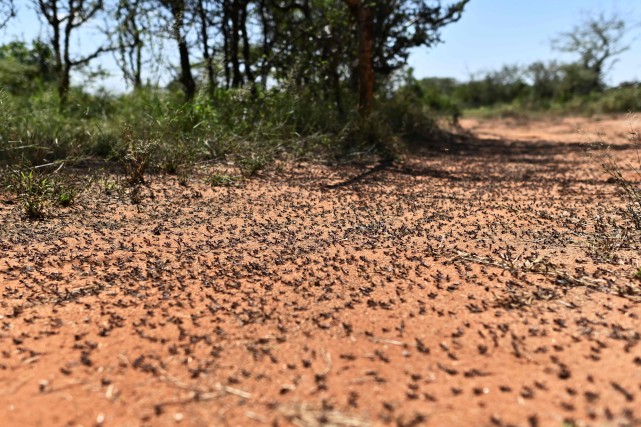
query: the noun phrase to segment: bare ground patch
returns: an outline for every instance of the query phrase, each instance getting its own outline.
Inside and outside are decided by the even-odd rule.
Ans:
[[[153,196],[136,205],[98,182],[74,206],[45,221],[24,221],[16,204],[0,204],[0,262],[0,419],[3,426],[46,425],[310,425],[443,425],[552,426],[573,425],[638,425],[641,421],[640,281],[634,277],[639,261],[639,235],[632,232],[622,211],[624,203],[617,188],[584,151],[584,137],[571,130],[584,122],[573,120],[557,123],[463,122],[481,137],[439,146],[369,173],[356,167],[333,168],[299,163],[229,187],[212,187],[199,174],[184,188],[171,177],[151,177]],[[603,126],[614,144],[626,133],[625,118]],[[620,142],[613,152],[622,159],[633,154],[635,148]]]

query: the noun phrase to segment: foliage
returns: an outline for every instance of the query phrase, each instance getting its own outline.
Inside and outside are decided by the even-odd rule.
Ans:
[[[526,114],[533,111],[545,110],[564,113],[602,113],[636,111],[639,106],[639,84],[632,83],[616,88],[608,88],[604,83],[605,73],[618,55],[628,48],[626,41],[629,31],[623,19],[616,14],[608,17],[604,15],[590,16],[569,32],[561,33],[554,41],[553,46],[559,50],[576,54],[576,62],[566,63],[537,61],[526,66],[508,65],[473,76],[468,82],[438,81],[431,79],[420,82],[421,86],[432,93],[431,98],[437,100],[436,105],[443,105],[442,98],[462,109],[471,110],[476,114]]]
[[[597,100],[593,103],[595,112],[602,113],[632,112],[641,111],[641,88],[638,83],[633,83],[631,84],[622,84],[615,88],[609,89],[599,96]]]
[[[605,172],[609,174],[614,183],[621,189],[627,200],[626,209],[627,215],[633,223],[635,227],[638,231],[641,231],[641,191],[636,183],[624,177],[619,164],[610,155],[606,155],[601,164]],[[641,171],[637,169],[636,172],[641,178]]]
[[[510,101],[525,96],[527,88],[521,68],[516,66],[505,66],[499,70],[487,72],[479,78],[474,77],[467,83],[458,85],[454,90],[453,97],[465,107],[477,107],[483,105],[490,105]]]
[[[27,165],[10,169],[5,177],[7,189],[13,192],[26,216],[30,219],[41,219],[46,217],[54,206],[68,207],[73,204],[81,190],[81,186],[70,178],[66,177],[61,173],[62,165],[52,172],[47,173]]]
[[[411,91],[418,99],[420,103],[438,115],[444,115],[450,118],[452,122],[456,122],[461,115],[460,103],[452,96],[458,84],[453,78],[427,78],[420,81],[412,80],[407,83],[400,91]]]
[[[69,0],[65,2],[60,2],[56,0],[36,0],[33,7],[46,24],[50,37],[50,48],[52,52],[52,66],[55,73],[59,100],[61,109],[66,106],[71,85],[71,71],[86,67],[94,60],[102,54],[111,50],[110,46],[100,46],[95,48],[89,53],[82,55],[74,55],[71,49],[72,37],[80,28],[85,27],[99,17],[104,8],[104,0]]]
[[[430,115],[442,106],[419,97],[413,89],[390,88],[389,83],[405,65],[410,48],[440,43],[440,29],[459,20],[469,0],[435,1],[401,0],[390,2],[356,2],[372,13],[368,15],[374,28],[369,64],[376,73],[376,107],[369,118],[359,112],[359,68],[363,27],[346,1],[306,0],[288,3],[245,0],[145,0],[105,2],[101,0],[34,0],[34,10],[45,25],[46,41],[13,42],[0,46],[0,103],[0,161],[9,164],[50,165],[61,160],[72,162],[94,157],[120,162],[133,198],[137,200],[147,174],[161,171],[183,176],[192,164],[199,161],[232,161],[245,177],[253,176],[277,158],[333,158],[355,152],[389,155],[398,149],[401,137],[430,133],[435,122]],[[86,88],[90,81],[86,70],[101,55],[114,52],[124,77],[133,89],[130,93],[117,94]],[[75,39],[100,20],[103,33],[90,50],[77,51]],[[143,83],[153,74],[174,74],[173,84],[166,87]],[[167,42],[178,48],[178,65],[162,60]],[[79,86],[73,86],[72,76],[84,78]]]
[[[614,58],[630,48],[626,41],[629,30],[624,19],[616,14],[609,16],[601,14],[586,17],[583,22],[579,23],[570,31],[561,33],[553,42],[553,47],[561,51],[576,54],[579,58],[575,64],[575,72],[583,72],[592,78],[588,81],[582,80],[590,85],[584,89],[588,92],[602,89],[604,84],[604,73]]]
[[[0,46],[0,87],[14,95],[24,95],[40,91],[44,89],[55,80],[55,73],[52,66],[52,54],[47,45],[43,42],[35,39],[29,47],[25,42],[16,41]]]
[[[242,176],[246,178],[252,177],[256,175],[260,171],[264,169],[268,161],[265,157],[259,154],[253,154],[253,153],[245,157],[241,157],[237,163],[239,167]]]
[[[23,169],[13,171],[10,180],[9,188],[14,192],[28,218],[37,219],[45,217],[48,208],[50,204],[54,188],[53,182],[46,176],[41,176],[32,169],[30,170]]]
[[[524,67],[514,66],[505,66],[496,71],[490,71],[475,77],[467,82],[458,82],[452,79],[423,79],[417,83],[422,94],[423,102],[433,107],[434,110],[454,114],[456,110],[464,110],[475,115],[502,115],[515,113],[528,114],[543,111],[578,114],[590,114],[638,111],[641,106],[641,89],[637,82],[625,83],[613,88],[604,88],[593,90],[594,73],[578,64],[564,64],[553,61],[548,63],[538,61]]]
[[[232,185],[241,179],[240,178],[232,175],[225,174],[219,173],[215,173],[210,179],[210,185],[213,187],[227,187]]]
[[[405,1],[394,0],[392,1],[380,1],[374,2],[375,30],[375,36],[378,40],[375,44],[375,70],[381,74],[387,76],[404,67],[407,61],[409,49],[421,46],[430,47],[442,41],[440,32],[441,28],[460,19],[465,7],[469,0],[461,0],[444,5],[440,2],[427,2],[420,0]]]
[[[577,58],[575,62],[566,63],[537,61],[526,66],[514,65],[505,65],[500,69],[487,71],[473,76],[466,82],[458,82],[446,79],[427,79],[418,83],[428,97],[427,103],[442,109],[451,109],[451,105],[466,110],[484,114],[526,114],[533,111],[550,111],[566,113],[602,113],[636,111],[639,107],[639,84],[634,82],[615,88],[608,88],[604,82],[605,74],[618,55],[628,49],[628,37],[630,30],[623,18],[616,14],[610,16],[602,15],[589,16],[568,32],[561,33],[553,42],[553,46],[558,50],[575,54]]]
[[[135,199],[144,186],[146,174],[160,172],[182,175],[197,161],[234,161],[244,176],[252,176],[278,158],[336,158],[356,152],[387,155],[400,148],[400,137],[431,136],[434,126],[433,109],[422,101],[415,82],[408,78],[400,85],[391,84],[380,92],[380,105],[371,118],[365,120],[355,111],[339,114],[332,99],[325,98],[312,91],[287,82],[270,89],[253,91],[248,88],[217,89],[213,94],[201,92],[191,101],[185,102],[180,92],[148,88],[116,96],[100,92],[89,94],[73,88],[69,94],[67,108],[60,110],[55,89],[34,92],[31,96],[0,93],[0,161],[9,164],[29,164],[40,166],[64,160],[68,163],[94,157],[120,162]],[[349,91],[344,91],[344,99],[350,99]]]

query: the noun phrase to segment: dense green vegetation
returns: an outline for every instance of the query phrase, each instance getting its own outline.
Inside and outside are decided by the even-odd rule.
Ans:
[[[395,155],[401,138],[414,135],[427,136],[435,130],[430,108],[400,83],[410,48],[438,44],[441,27],[459,20],[468,0],[427,2],[415,0],[384,2],[362,2],[358,0],[306,0],[298,3],[269,0],[63,0],[34,0],[32,5],[41,18],[48,38],[34,41],[7,41],[0,46],[0,160],[10,164],[42,165],[85,160],[90,157],[122,161],[140,146],[149,147],[149,168],[174,173],[199,160],[232,160],[244,175],[250,175],[276,157],[317,157],[350,159],[363,154]],[[98,89],[103,75],[98,58],[113,54],[129,90],[117,94]],[[86,27],[100,20],[109,22],[102,39],[80,52],[73,49]],[[148,83],[152,76],[173,76],[171,83],[161,85]],[[12,17],[15,8],[8,1],[1,24]]]
[[[638,82],[623,83],[615,87],[592,87],[593,75],[576,64],[560,64],[553,62],[547,64],[539,62],[526,67],[505,66],[499,70],[490,72],[466,82],[459,82],[452,79],[435,78],[425,79],[416,84],[419,95],[426,103],[434,108],[446,111],[463,111],[467,114],[486,116],[540,113],[549,112],[556,114],[594,114],[638,111],[641,106],[641,88]]]
[[[88,93],[72,87],[68,93],[66,106],[60,108],[58,95],[46,81],[27,78],[36,68],[22,64],[7,64],[20,70],[9,71],[7,80],[13,80],[0,94],[1,144],[0,159],[13,164],[23,162],[37,165],[65,159],[80,160],[91,156],[119,160],[127,149],[127,140],[155,143],[153,165],[172,173],[180,167],[196,160],[237,160],[258,155],[270,160],[276,157],[348,157],[374,151],[383,154],[393,154],[394,145],[407,136],[429,136],[435,129],[431,112],[412,91],[380,88],[377,95],[377,108],[367,116],[362,116],[356,108],[339,114],[333,102],[289,83],[268,89],[233,88],[215,90],[213,94],[198,92],[192,100],[184,101],[183,93],[161,88],[144,87],[129,93],[116,95],[104,92]],[[344,99],[357,103],[349,92],[345,90]]]
[[[629,31],[623,19],[617,15],[607,16],[602,14],[588,17],[569,32],[562,32],[552,43],[553,49],[572,54],[576,61],[567,63],[538,61],[525,66],[507,65],[497,70],[492,70],[473,77],[468,82],[458,82],[452,79],[426,79],[420,82],[418,89],[425,103],[449,111],[464,110],[468,113],[480,115],[498,115],[527,114],[535,112],[551,112],[557,114],[588,114],[638,111],[641,105],[641,89],[638,82],[627,82],[614,87],[608,87],[605,82],[607,72],[620,54],[629,49],[628,41]]]
[[[297,2],[258,0],[33,0],[32,6],[40,16],[46,37],[26,42],[8,38],[0,43],[0,163],[12,166],[5,171],[7,185],[18,193],[32,217],[42,215],[44,208],[34,205],[33,200],[71,203],[73,196],[47,174],[65,164],[86,164],[89,159],[120,164],[136,199],[147,171],[184,174],[198,161],[226,161],[237,166],[238,174],[214,177],[211,184],[226,185],[253,175],[277,158],[352,160],[371,155],[392,159],[408,139],[427,141],[437,133],[438,118],[444,116],[455,122],[462,113],[493,115],[551,111],[558,113],[604,113],[638,110],[641,90],[636,82],[609,88],[604,82],[609,63],[625,49],[626,28],[621,18],[597,16],[555,39],[557,49],[577,55],[575,63],[539,62],[526,66],[507,66],[461,83],[448,78],[414,79],[406,64],[410,49],[421,46],[430,47],[440,42],[440,29],[459,20],[469,0],[438,1],[405,0],[385,1],[337,0],[305,0]],[[99,59],[109,54],[115,58],[127,90],[115,94],[99,88],[105,73]],[[81,51],[74,49],[86,28],[101,20],[103,38]],[[0,9],[0,28],[16,15],[15,3],[6,0]],[[171,77],[167,84],[150,83],[163,77]]]

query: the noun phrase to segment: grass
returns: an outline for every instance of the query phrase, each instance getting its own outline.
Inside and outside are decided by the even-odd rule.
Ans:
[[[13,191],[24,212],[29,219],[43,219],[47,214],[51,203],[54,190],[53,181],[47,177],[41,176],[33,169],[28,170],[24,169],[11,171],[10,178],[9,189]]]
[[[641,87],[632,86],[608,89],[602,92],[595,92],[588,95],[575,96],[565,100],[548,99],[534,102],[526,98],[517,98],[507,102],[498,102],[480,106],[463,108],[463,116],[486,119],[499,118],[531,119],[574,115],[591,116],[607,114],[624,113],[641,110]]]
[[[239,171],[239,177],[222,174],[211,178],[211,186],[230,186],[240,179],[252,179],[278,160],[302,160],[335,163],[398,157],[403,150],[405,138],[430,138],[437,126],[431,111],[408,91],[388,91],[380,95],[376,111],[365,120],[354,107],[350,112],[339,114],[333,100],[321,99],[313,91],[294,85],[285,84],[271,90],[217,89],[212,100],[209,94],[201,93],[192,101],[184,102],[181,93],[149,88],[125,95],[88,94],[74,88],[69,94],[69,105],[61,110],[54,90],[46,89],[22,96],[0,92],[0,164],[25,173],[12,177],[11,189],[18,195],[28,218],[46,218],[54,206],[73,206],[77,195],[75,187],[64,187],[59,176],[43,173],[52,165],[76,165],[80,168],[97,162],[104,168],[122,172],[123,183],[101,182],[102,190],[107,194],[126,192],[133,204],[144,201],[146,187],[154,198],[148,183],[149,176],[158,173],[176,174],[180,185],[188,185],[196,164],[233,164]],[[343,100],[345,105],[356,104],[346,87]]]
[[[242,179],[242,177],[235,176],[221,173],[216,173],[210,177],[209,182],[212,187],[228,187],[233,185]]]
[[[270,161],[266,155],[262,154],[256,154],[252,153],[245,157],[241,157],[237,162],[238,167],[242,176],[246,178],[250,178],[256,176],[259,171],[263,170]]]
[[[121,158],[127,182],[130,189],[130,198],[133,204],[139,204],[142,200],[142,195],[141,193],[142,187],[146,185],[145,176],[148,171],[153,153],[158,145],[158,141],[152,140],[136,139],[133,134],[130,127],[126,126],[122,136],[122,141],[126,148],[125,154]]]
[[[629,121],[628,141],[636,150],[636,155],[623,161],[618,159],[613,153],[612,146],[605,144],[600,137],[590,143],[588,152],[605,173],[609,176],[608,182],[616,186],[624,202],[624,209],[615,208],[608,202],[593,218],[593,231],[588,237],[588,255],[597,261],[617,264],[622,262],[619,255],[622,249],[631,249],[638,250],[638,245],[641,241],[641,137],[637,128],[635,114],[629,113]],[[637,268],[632,277],[641,280],[641,268]],[[618,216],[624,219],[624,223],[619,223],[614,216]],[[611,213],[606,214],[605,209]]]
[[[398,159],[406,150],[408,141],[424,142],[439,137],[434,103],[428,103],[418,92],[408,89],[381,90],[377,107],[371,116],[363,118],[355,111],[339,114],[332,100],[321,99],[304,88],[286,84],[278,88],[255,92],[243,88],[216,91],[213,99],[207,94],[199,94],[192,102],[183,102],[181,94],[159,89],[147,89],[125,95],[87,94],[75,89],[69,95],[69,108],[60,110],[55,92],[47,90],[20,97],[0,92],[0,163],[7,165],[31,165],[35,170],[44,165],[81,163],[88,159],[97,159],[122,170],[127,191],[132,202],[141,203],[149,174],[164,173],[176,175],[181,185],[188,185],[194,165],[206,163],[233,163],[243,179],[251,179],[277,160],[314,160],[334,163],[363,160]],[[76,198],[73,188],[62,189],[48,182],[50,175],[25,171],[26,176],[13,180],[14,193],[18,191],[27,216],[44,218],[51,205],[71,206]],[[627,214],[641,231],[641,192],[622,173],[612,158],[604,157],[602,165],[627,196]],[[602,111],[620,108],[633,102],[631,89],[606,92],[602,101],[588,97],[575,102],[583,109],[585,102]],[[540,114],[536,111],[526,112],[527,104],[516,103],[490,106],[475,110],[474,114],[489,116],[519,117],[523,114]],[[230,186],[239,178],[221,174],[212,177],[210,183],[215,186]],[[105,194],[121,191],[114,183],[103,183]],[[346,105],[354,102],[346,89],[344,101]],[[549,105],[548,111],[568,106]]]
[[[409,92],[393,91],[381,95],[375,113],[365,121],[355,109],[339,114],[333,100],[321,99],[309,89],[285,84],[277,88],[255,92],[241,88],[216,91],[213,99],[207,94],[199,94],[192,102],[183,102],[182,94],[160,89],[146,89],[118,96],[101,93],[92,95],[73,88],[69,95],[69,107],[60,110],[55,90],[45,90],[21,96],[0,92],[0,165],[30,164],[36,167],[55,162],[78,163],[90,159],[121,163],[130,187],[139,189],[144,183],[145,174],[161,172],[187,177],[194,163],[211,162],[234,162],[244,177],[253,177],[276,159],[301,159],[327,161],[350,161],[360,157],[393,157],[403,150],[403,139],[407,137],[431,137],[436,126],[431,111]],[[345,87],[344,104],[355,104],[349,92]]]
[[[637,231],[641,231],[641,191],[636,184],[624,177],[618,164],[611,157],[606,162],[602,164],[603,169],[608,173],[621,190],[627,200],[626,207],[626,212],[628,217],[633,223]]]
[[[71,207],[75,202],[77,197],[84,188],[70,177],[61,173],[62,164],[55,171],[46,173],[39,169],[28,166],[10,169],[5,179],[7,189],[14,194],[23,212],[29,220],[43,219],[49,216],[55,207]],[[84,183],[85,189],[91,184],[91,179]]]

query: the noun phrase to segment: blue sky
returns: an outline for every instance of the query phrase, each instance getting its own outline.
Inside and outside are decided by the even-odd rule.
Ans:
[[[443,43],[431,49],[422,48],[414,50],[409,61],[417,77],[440,76],[466,80],[471,74],[496,69],[505,64],[527,64],[537,60],[561,59],[566,61],[572,58],[550,50],[550,40],[561,31],[568,31],[588,13],[610,13],[614,11],[628,18],[631,24],[641,22],[641,1],[632,0],[471,0],[460,21],[445,28],[442,32]],[[628,80],[641,80],[641,32],[637,26],[633,33],[630,50],[622,54],[608,75],[608,83],[615,84]],[[28,40],[43,34],[33,8],[31,0],[17,0],[19,15],[5,31],[0,34],[0,41],[7,41],[16,38]],[[101,64],[114,74],[104,84],[108,89],[124,90],[122,81],[114,64],[113,58],[107,54],[101,60]],[[99,36],[94,30],[82,33],[82,38],[75,40],[72,46],[81,51],[97,43]]]
[[[414,68],[416,77],[439,76],[465,80],[473,73],[495,69],[504,64],[527,64],[537,60],[560,59],[573,59],[550,49],[550,40],[561,31],[569,31],[589,13],[603,12],[607,15],[615,12],[629,19],[630,24],[641,22],[641,0],[471,0],[460,21],[445,28],[442,33],[443,43],[432,49],[417,49],[410,59],[410,65]],[[636,39],[631,42],[631,49],[624,53],[608,74],[608,83],[615,84],[623,81],[641,79],[641,43],[639,27],[632,32]]]

